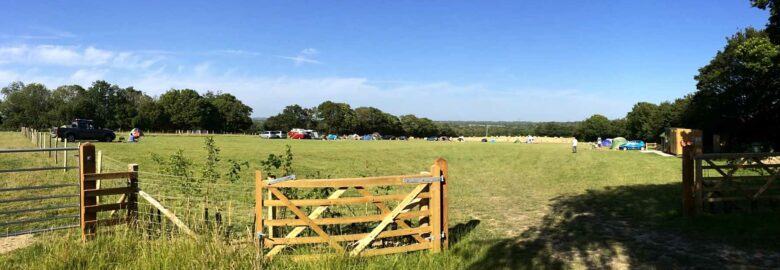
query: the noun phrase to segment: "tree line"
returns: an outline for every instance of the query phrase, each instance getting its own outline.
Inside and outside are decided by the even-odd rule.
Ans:
[[[712,60],[704,66],[694,78],[697,82],[695,92],[672,102],[666,102],[655,104],[643,102],[637,103],[625,118],[611,121],[600,115],[591,116],[580,125],[580,134],[588,139],[603,133],[597,131],[610,130],[614,132],[609,135],[624,134],[629,137],[653,141],[657,141],[665,128],[679,126],[704,130],[704,143],[705,149],[711,145],[713,135],[719,135],[725,151],[744,151],[757,146],[762,147],[764,151],[780,150],[780,0],[751,0],[752,7],[769,10],[769,20],[764,29],[746,28],[727,38],[725,47],[716,53]]]
[[[86,89],[78,85],[64,85],[51,90],[38,83],[25,84],[21,82],[14,82],[0,90],[4,98],[0,103],[0,126],[4,129],[17,129],[22,126],[37,128],[46,128],[67,124],[75,118],[83,118],[92,119],[97,126],[114,129],[127,130],[133,128],[158,131],[191,130],[199,129],[220,132],[242,132],[250,129],[253,124],[251,117],[252,109],[230,94],[210,92],[200,95],[197,91],[189,89],[170,89],[158,97],[153,97],[131,87],[123,88],[99,79]]]
[[[330,134],[342,135],[347,134],[368,134],[377,133],[385,135],[424,137],[435,136],[456,136],[457,134],[451,126],[445,123],[437,123],[428,118],[415,116],[411,114],[396,116],[373,107],[360,107],[353,109],[349,104],[330,101],[326,101],[314,107],[306,108],[296,104],[287,106],[277,115],[267,118],[263,123],[263,129],[268,130],[279,130],[288,131],[295,128],[311,129]]]

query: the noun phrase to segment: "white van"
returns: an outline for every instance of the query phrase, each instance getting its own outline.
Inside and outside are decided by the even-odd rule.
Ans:
[[[281,131],[265,131],[260,134],[261,139],[262,138],[267,139],[283,139],[287,137],[285,132]]]

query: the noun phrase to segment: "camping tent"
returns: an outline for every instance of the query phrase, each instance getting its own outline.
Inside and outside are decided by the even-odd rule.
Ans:
[[[601,141],[601,147],[610,148],[611,148],[612,144],[612,139],[607,138],[609,139],[605,139]]]
[[[610,149],[615,149],[619,147],[619,146],[628,142],[625,138],[621,137],[617,137],[612,139],[612,143]]]
[[[334,134],[330,134],[325,138],[328,140],[337,140],[338,138],[338,136]]]

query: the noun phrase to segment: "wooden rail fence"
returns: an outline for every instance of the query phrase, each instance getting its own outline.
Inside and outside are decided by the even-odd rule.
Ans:
[[[347,253],[352,256],[369,256],[423,250],[438,252],[449,247],[447,189],[448,169],[446,160],[440,158],[435,161],[429,172],[419,174],[360,178],[287,180],[294,177],[282,179],[264,179],[261,171],[256,171],[256,221],[255,232],[261,243],[268,251],[265,256],[269,258],[279,254],[285,247],[307,244],[329,245],[332,254],[342,254]],[[372,204],[380,214],[376,215],[360,215],[329,217],[322,217],[331,207],[355,205],[356,204]],[[317,199],[290,199],[282,190],[316,189],[317,188],[329,188],[333,190],[327,198]],[[339,234],[331,230],[326,230],[327,226],[358,223],[369,224],[369,230],[357,233]],[[385,195],[374,194],[369,189],[373,187],[390,187],[397,192],[411,187],[411,191]],[[390,247],[377,247],[376,243],[378,239],[391,240]],[[285,210],[291,212],[294,218],[280,218],[276,215]],[[284,235],[276,235],[276,232],[288,232]],[[308,228],[309,236],[302,235]]]
[[[738,211],[752,211],[764,206],[772,208],[777,208],[780,201],[780,186],[776,183],[780,175],[780,164],[766,162],[780,157],[780,153],[739,153],[717,154],[695,154],[692,146],[685,146],[683,154],[683,211],[685,215],[691,216],[707,212],[712,213]]]
[[[97,232],[98,227],[125,224],[133,226],[138,222],[138,205],[139,197],[145,200],[159,211],[183,232],[196,239],[198,237],[170,211],[150,195],[139,189],[139,172],[137,164],[128,164],[127,172],[97,172],[97,163],[100,159],[95,150],[95,146],[90,143],[80,144],[79,150],[80,166],[79,178],[80,182],[80,210],[82,237],[84,241],[94,238]],[[126,181],[123,186],[105,188],[99,183],[111,180]],[[109,200],[97,200],[100,196],[111,196],[121,195],[116,203],[104,203]],[[101,212],[109,212],[101,219],[97,213]],[[124,215],[118,215],[119,211],[124,211]]]

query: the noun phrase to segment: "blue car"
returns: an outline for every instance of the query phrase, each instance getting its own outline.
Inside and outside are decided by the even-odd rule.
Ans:
[[[645,149],[645,142],[640,140],[633,140],[619,146],[618,149],[621,150],[642,150],[644,147]]]

